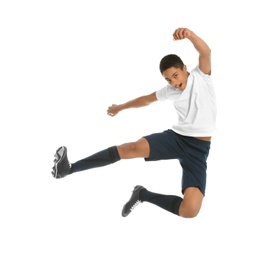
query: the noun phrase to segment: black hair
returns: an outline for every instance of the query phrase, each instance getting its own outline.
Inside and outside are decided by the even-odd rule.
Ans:
[[[159,66],[161,74],[166,70],[172,67],[174,67],[178,68],[183,69],[184,65],[183,60],[182,62],[181,58],[174,54],[170,54],[163,57],[160,62],[160,66]]]

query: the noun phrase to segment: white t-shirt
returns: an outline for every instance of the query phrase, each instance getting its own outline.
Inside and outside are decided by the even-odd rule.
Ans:
[[[169,85],[166,86],[156,92],[156,96],[159,101],[172,100],[178,116],[178,120],[176,124],[172,126],[172,130],[181,135],[197,137],[208,136],[212,136],[216,130],[216,117],[217,111],[216,104],[216,100],[213,83],[212,82],[211,76],[203,73],[197,65],[189,74],[185,90],[181,91]]]

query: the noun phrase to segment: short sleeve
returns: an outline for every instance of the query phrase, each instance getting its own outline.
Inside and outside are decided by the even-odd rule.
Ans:
[[[206,74],[200,70],[199,66],[196,66],[193,70],[193,72],[199,74],[199,76],[203,78],[203,79],[207,81],[211,81],[211,75]]]
[[[161,101],[170,100],[174,101],[174,100],[178,99],[182,92],[182,91],[179,90],[175,88],[170,85],[168,85],[162,88],[157,91],[156,90],[156,94],[157,100]]]
[[[166,86],[162,88],[157,91],[156,92],[156,96],[158,101],[165,101],[167,98],[167,92],[168,92],[167,90],[168,86]]]

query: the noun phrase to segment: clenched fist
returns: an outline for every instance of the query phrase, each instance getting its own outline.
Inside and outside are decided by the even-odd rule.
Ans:
[[[178,28],[178,30],[177,28],[173,34],[174,41],[175,40],[180,40],[191,37],[193,33],[192,31],[186,28]]]
[[[111,116],[115,116],[120,110],[118,105],[114,104],[112,104],[109,108],[108,106],[107,113],[107,114]]]

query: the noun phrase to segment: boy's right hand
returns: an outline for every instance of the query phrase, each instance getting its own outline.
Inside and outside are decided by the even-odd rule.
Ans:
[[[108,115],[110,116],[114,116],[120,111],[119,106],[120,105],[113,104],[112,105],[108,107],[107,112]]]

